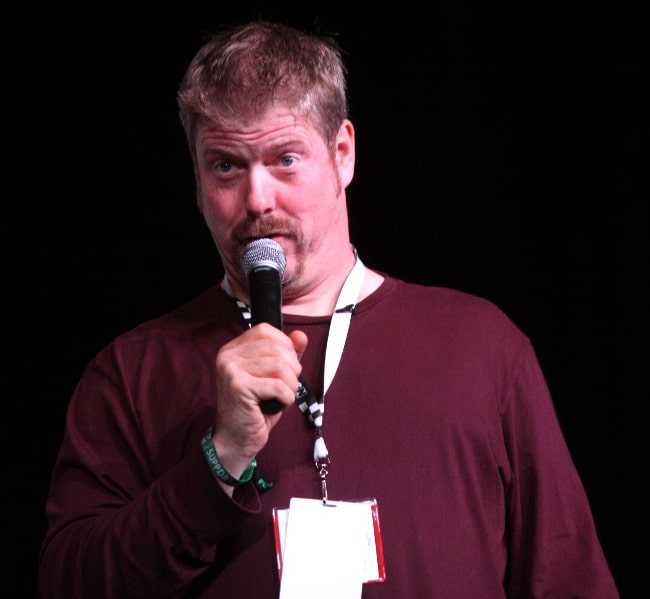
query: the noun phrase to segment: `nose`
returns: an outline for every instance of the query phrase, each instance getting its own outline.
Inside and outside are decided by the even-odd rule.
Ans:
[[[270,177],[265,173],[263,168],[251,168],[248,182],[248,188],[246,194],[246,209],[249,214],[255,216],[259,216],[272,212],[275,207],[275,202],[273,188]]]

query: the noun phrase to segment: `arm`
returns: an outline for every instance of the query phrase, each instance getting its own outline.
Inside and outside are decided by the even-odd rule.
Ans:
[[[223,486],[210,471],[199,441],[208,427],[216,422],[215,437],[224,462],[236,477],[238,459],[248,460],[266,441],[270,429],[281,413],[264,422],[268,429],[254,443],[247,433],[233,441],[233,431],[246,430],[246,414],[253,419],[260,418],[259,402],[269,384],[276,395],[279,387],[266,370],[264,378],[243,372],[255,359],[256,350],[239,338],[221,348],[229,357],[230,371],[226,376],[220,366],[215,386],[193,361],[197,357],[184,349],[167,361],[162,357],[170,353],[159,338],[145,345],[114,344],[94,359],[75,390],[68,411],[65,436],[55,464],[47,506],[48,529],[41,553],[38,587],[41,599],[80,597],[185,597],[194,583],[216,563],[229,559],[233,536],[245,521],[260,512],[260,499],[252,482],[235,488]],[[241,336],[254,343],[264,331],[250,331]],[[279,341],[286,349],[286,335],[274,329]],[[294,373],[290,388],[297,389],[297,377]],[[293,390],[280,395],[292,400]],[[249,358],[242,361],[236,358],[244,353]]]
[[[572,460],[555,413],[547,386],[533,352],[530,348],[515,377],[503,407],[503,427],[513,473],[512,483],[507,491],[509,563],[506,585],[509,597],[572,597],[588,599],[615,599],[619,596],[597,536],[587,496]]]
[[[86,372],[73,396],[67,418],[65,437],[55,464],[47,505],[48,531],[42,550],[38,585],[40,598],[182,596],[194,579],[207,569],[219,551],[219,546],[241,522],[259,509],[259,499],[253,485],[242,486],[235,501],[223,493],[206,464],[198,439],[199,429],[188,441],[186,454],[158,476],[151,447],[147,446],[144,430],[139,426],[137,414],[125,409],[126,402],[120,400],[125,391],[116,386],[96,362]]]

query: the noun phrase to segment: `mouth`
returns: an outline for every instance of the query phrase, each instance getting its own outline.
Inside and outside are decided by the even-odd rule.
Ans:
[[[253,236],[247,236],[240,239],[241,243],[245,246],[256,240],[261,239],[271,239],[276,242],[280,243],[280,240],[286,238],[287,234],[272,232],[266,234]]]
[[[255,219],[251,218],[241,222],[232,230],[232,239],[243,247],[253,241],[264,238],[272,239],[280,244],[282,240],[286,243],[289,239],[297,239],[298,230],[295,230],[291,223],[287,220],[270,216],[265,218]]]

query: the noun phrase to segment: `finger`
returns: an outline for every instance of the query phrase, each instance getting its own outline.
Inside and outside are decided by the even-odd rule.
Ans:
[[[302,330],[293,331],[288,335],[291,340],[293,344],[294,349],[300,361],[307,347],[308,343],[308,337]]]

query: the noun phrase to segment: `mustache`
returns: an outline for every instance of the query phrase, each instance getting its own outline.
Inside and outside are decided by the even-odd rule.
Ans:
[[[246,243],[255,238],[269,237],[275,235],[280,235],[297,238],[301,236],[300,231],[294,224],[289,221],[272,216],[261,218],[248,218],[235,226],[232,231],[231,237],[235,240],[241,243]]]

